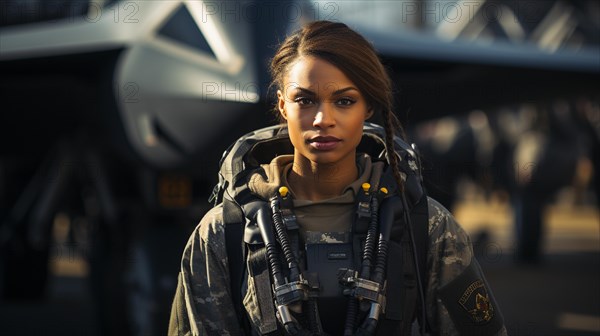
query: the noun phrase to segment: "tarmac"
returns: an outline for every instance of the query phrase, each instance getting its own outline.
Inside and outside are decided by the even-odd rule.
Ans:
[[[512,208],[505,202],[494,200],[490,202],[475,198],[459,204],[453,211],[457,219],[472,238],[477,256],[504,316],[509,335],[524,336],[600,335],[600,212],[593,204],[579,205],[571,199],[567,198],[544,209],[545,229],[543,244],[544,254],[539,264],[524,264],[516,262],[513,257],[514,250]]]

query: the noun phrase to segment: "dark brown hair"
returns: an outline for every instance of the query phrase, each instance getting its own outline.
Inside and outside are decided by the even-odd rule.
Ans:
[[[362,36],[343,23],[326,21],[316,21],[307,24],[284,40],[273,57],[270,67],[270,71],[273,81],[271,86],[283,91],[284,79],[290,66],[301,56],[313,56],[329,62],[341,70],[357,87],[366,100],[369,108],[383,117],[386,136],[386,146],[392,153],[394,147],[393,137],[398,129],[400,136],[404,135],[400,124],[393,111],[393,98],[391,81],[384,67],[371,44]],[[403,185],[398,164],[398,159],[396,155],[387,155],[394,172],[394,176],[401,189]],[[281,118],[279,111],[275,108],[276,115]]]

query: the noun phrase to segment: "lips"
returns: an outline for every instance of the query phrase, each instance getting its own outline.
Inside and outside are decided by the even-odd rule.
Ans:
[[[323,151],[334,150],[341,141],[341,139],[331,136],[317,136],[312,138],[308,141],[310,146],[315,149]]]

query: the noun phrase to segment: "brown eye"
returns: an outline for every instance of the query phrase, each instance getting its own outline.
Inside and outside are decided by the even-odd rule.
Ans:
[[[348,98],[341,98],[335,103],[338,105],[345,106],[349,106],[355,103],[355,100]]]
[[[305,106],[313,104],[313,101],[311,99],[304,97],[299,97],[295,99],[294,98],[294,103],[295,102],[302,106]]]

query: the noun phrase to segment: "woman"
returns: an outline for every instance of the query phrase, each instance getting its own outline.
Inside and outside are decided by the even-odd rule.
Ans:
[[[235,303],[230,288],[230,276],[223,221],[229,212],[220,204],[206,214],[192,235],[184,251],[178,289],[174,300],[169,333],[182,335],[265,334],[315,334],[322,333],[337,334],[374,333],[409,334],[419,312],[427,312],[419,321],[425,331],[446,335],[473,333],[484,335],[506,334],[502,317],[473,255],[469,239],[447,210],[430,198],[426,203],[428,211],[427,269],[425,283],[424,308],[417,304],[414,265],[408,257],[406,264],[412,271],[396,272],[388,266],[388,275],[377,282],[365,280],[370,270],[346,273],[339,278],[350,290],[333,289],[341,297],[326,297],[325,289],[332,281],[323,277],[328,270],[320,265],[311,269],[313,251],[331,246],[352,246],[352,239],[333,242],[349,244],[329,245],[311,240],[316,236],[332,237],[337,233],[355,232],[357,200],[373,193],[372,185],[378,185],[386,174],[388,165],[365,154],[357,154],[357,148],[363,136],[363,124],[376,113],[384,119],[386,148],[394,148],[394,136],[398,123],[392,111],[392,95],[391,82],[371,45],[360,35],[341,23],[319,21],[308,24],[283,42],[271,62],[271,72],[277,92],[276,111],[287,127],[294,154],[279,156],[250,175],[243,185],[258,199],[291,200],[292,217],[299,230],[300,252],[286,253],[286,261],[300,258],[297,271],[293,263],[281,263],[266,250],[271,276],[263,277],[252,264],[254,250],[250,245],[243,286],[243,303]],[[404,177],[397,155],[388,155],[392,182],[400,195],[404,195]],[[290,304],[282,304],[278,293],[270,290],[284,282],[292,285],[290,291],[304,296]],[[268,229],[259,225],[263,245],[269,245]],[[368,291],[369,285],[375,295],[369,302],[365,294],[358,294],[357,288]],[[328,254],[331,263],[345,258],[346,253]],[[414,250],[396,251],[390,255],[414,256]],[[386,199],[386,188],[374,191]],[[354,244],[349,253],[356,253],[360,245]],[[406,234],[398,243],[409,242]],[[407,279],[398,280],[391,273]],[[244,209],[246,217],[251,210]]]

